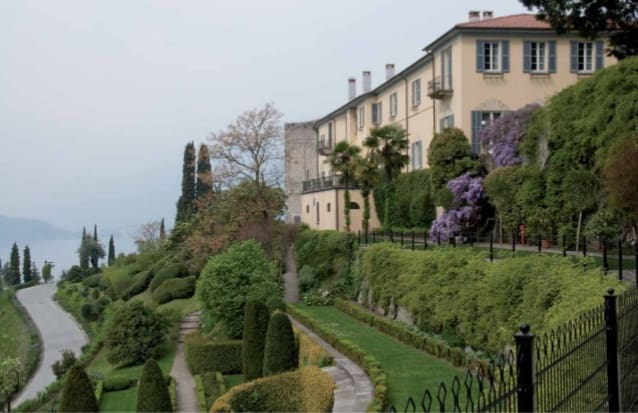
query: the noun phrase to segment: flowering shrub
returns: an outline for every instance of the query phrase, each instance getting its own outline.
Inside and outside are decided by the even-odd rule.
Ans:
[[[484,198],[483,177],[474,177],[468,172],[448,182],[447,186],[453,196],[454,201],[453,208],[450,209],[433,222],[429,235],[431,239],[439,239],[443,241],[460,234],[462,230],[476,225],[480,218],[481,207],[480,206]]]
[[[519,143],[523,137],[528,123],[538,108],[539,104],[529,104],[516,111],[506,113],[502,116],[494,121],[491,125],[481,129],[479,136],[481,143],[494,162],[496,167],[509,166],[513,166],[521,164],[521,158],[519,152]]]

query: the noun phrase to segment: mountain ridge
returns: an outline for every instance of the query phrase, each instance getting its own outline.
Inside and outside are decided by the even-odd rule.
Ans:
[[[51,224],[42,220],[30,218],[11,217],[0,214],[0,243],[27,242],[31,242],[43,240],[53,240],[70,239],[78,236],[72,232],[59,228]]]

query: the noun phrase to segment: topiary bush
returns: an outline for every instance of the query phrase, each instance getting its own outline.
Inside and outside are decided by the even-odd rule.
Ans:
[[[263,372],[264,376],[280,373],[294,369],[298,364],[295,355],[297,355],[295,338],[291,323],[286,313],[280,312],[276,312],[270,319],[266,336]]]
[[[135,385],[135,380],[125,377],[116,376],[112,377],[109,377],[104,380],[103,387],[104,392],[110,392],[124,390],[129,388]]]
[[[141,293],[147,289],[150,283],[154,276],[153,270],[148,270],[138,273],[134,278],[134,280],[130,287],[125,291],[122,297],[125,301],[136,295]]]
[[[185,298],[189,298],[194,294],[196,285],[196,277],[194,276],[183,278],[175,278],[164,281],[152,294],[154,299],[159,305],[176,299]]]
[[[179,263],[171,263],[166,265],[159,271],[155,275],[150,284],[151,291],[154,292],[165,280],[181,277],[188,276],[185,266]]]
[[[197,333],[191,333],[185,337],[184,341],[185,349],[185,356],[187,365],[192,374],[198,374],[209,371],[217,371],[223,374],[232,374],[241,373],[242,369],[242,343],[240,340],[214,341],[209,340]]]
[[[137,393],[137,397],[136,412],[172,412],[173,409],[166,381],[163,376],[158,364],[154,359],[150,359],[145,362],[139,382]]]
[[[267,306],[263,303],[259,301],[250,301],[245,305],[244,316],[244,326],[242,342],[242,355],[243,371],[246,381],[249,381],[263,376],[264,355],[265,345],[270,316],[270,312]]]
[[[89,378],[82,367],[78,366],[74,366],[67,372],[58,407],[58,412],[98,412],[98,406],[93,387]]]
[[[51,367],[54,374],[58,380],[63,378],[67,371],[72,367],[77,364],[77,359],[73,351],[68,349],[62,351],[62,358],[53,363]]]

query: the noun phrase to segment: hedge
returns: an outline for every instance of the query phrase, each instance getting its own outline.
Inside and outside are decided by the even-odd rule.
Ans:
[[[103,380],[99,380],[96,382],[95,393],[95,397],[98,404],[98,406],[99,406],[104,390],[104,382]]]
[[[160,270],[156,273],[150,284],[151,291],[154,292],[165,280],[186,276],[187,272],[186,268],[182,264],[176,263],[171,263],[166,265]]]
[[[304,367],[310,365],[321,367],[329,366],[333,364],[334,358],[319,345],[307,335],[300,331],[294,330],[299,344],[298,348],[299,352],[298,357],[298,363],[300,367]]]
[[[191,297],[195,292],[196,280],[196,276],[191,276],[184,278],[175,278],[164,281],[152,294],[154,300],[159,304],[163,304],[176,299]]]
[[[322,231],[307,229],[302,229],[297,235],[294,242],[294,254],[298,269],[302,269],[305,265],[311,267],[314,271],[317,283],[333,276],[338,275],[348,268],[348,262],[352,257],[352,252],[350,251],[356,235],[332,230],[326,231]]]
[[[147,289],[150,283],[153,278],[154,274],[151,270],[147,270],[137,274],[134,278],[133,284],[125,291],[122,297],[125,301],[136,295],[141,293]]]
[[[163,376],[159,366],[154,359],[148,359],[144,364],[138,386],[137,391],[136,412],[167,412],[172,411],[172,405],[170,396],[166,381]]]
[[[134,386],[137,380],[124,377],[114,376],[112,377],[108,377],[104,380],[103,385],[103,392],[111,392],[124,390]]]
[[[192,374],[199,374],[209,371],[217,371],[226,374],[234,374],[241,373],[242,369],[242,340],[212,341],[203,337],[198,332],[187,335],[184,340],[185,348],[185,356],[187,364]]]
[[[417,329],[399,321],[395,321],[376,314],[361,305],[338,298],[335,302],[335,307],[341,311],[366,324],[402,342],[419,350],[424,351],[438,358],[442,358],[451,362],[454,366],[473,368],[483,364],[482,360],[477,355],[466,353],[463,348],[449,346],[443,339],[427,335]]]
[[[270,319],[267,330],[266,337],[263,360],[263,375],[265,376],[277,374],[295,369],[298,365],[298,353],[295,338],[290,321],[286,313],[276,312]]]
[[[194,378],[196,390],[199,412],[207,412],[208,408],[204,386],[201,375],[194,375]]]
[[[172,410],[173,412],[177,412],[177,392],[176,388],[177,386],[176,381],[173,377],[169,377],[168,389],[170,398],[171,400]]]
[[[243,371],[246,382],[263,376],[263,364],[266,338],[270,317],[270,311],[266,304],[260,301],[254,300],[246,302],[244,313],[244,328],[242,338],[242,349]]]
[[[95,396],[95,391],[87,375],[82,367],[75,365],[67,372],[58,407],[58,412],[98,412],[98,405]]]
[[[288,305],[287,309],[288,313],[315,333],[335,348],[360,366],[368,375],[373,383],[375,396],[371,403],[368,407],[368,411],[385,411],[388,395],[386,375],[379,362],[372,356],[366,353],[352,341],[340,338],[333,333],[330,329],[298,312],[294,307]]]
[[[238,385],[217,400],[211,408],[211,412],[249,411],[306,412],[331,412],[334,402],[334,392],[335,385],[332,379],[328,374],[313,366],[309,366],[303,369],[259,379]]]
[[[222,374],[218,372],[206,372],[201,374],[201,378],[205,396],[206,406],[205,410],[201,410],[206,413],[218,397],[226,393],[227,389]]]

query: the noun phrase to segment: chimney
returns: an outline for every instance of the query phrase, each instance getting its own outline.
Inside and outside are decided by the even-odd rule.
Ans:
[[[389,63],[385,65],[386,73],[386,81],[393,77],[395,73],[395,65]]]
[[[483,20],[488,20],[493,18],[493,11],[483,11]]]
[[[481,16],[480,11],[476,10],[472,10],[468,13],[470,23],[471,22],[481,21]]]
[[[371,71],[363,71],[362,89],[362,93],[365,93],[370,92],[371,88]]]
[[[349,78],[348,81],[348,101],[353,100],[356,96],[356,79],[354,78]]]

